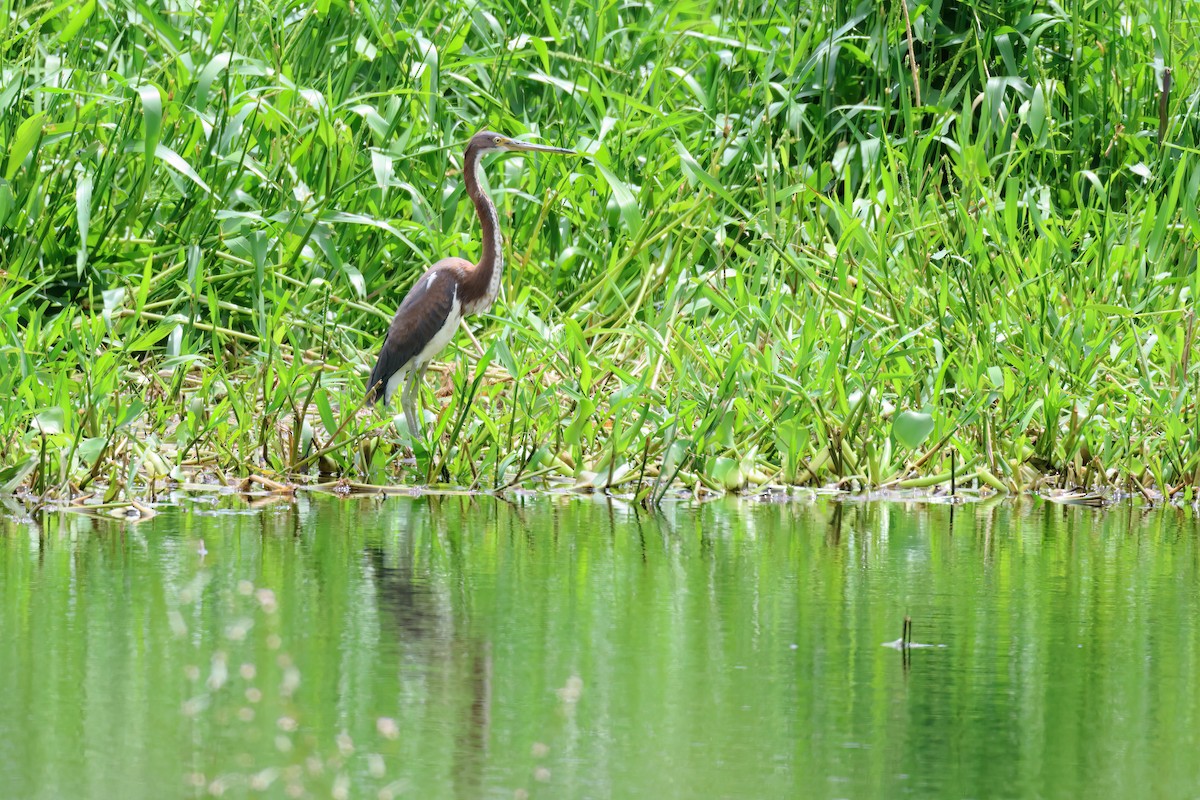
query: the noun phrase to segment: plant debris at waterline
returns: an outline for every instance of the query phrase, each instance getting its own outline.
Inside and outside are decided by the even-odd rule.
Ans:
[[[1074,19],[1034,1],[1006,9],[1012,19],[933,7],[858,14],[847,4],[813,4],[785,17],[746,3],[596,9],[575,4],[557,21],[502,0],[381,9],[373,4],[315,4],[285,18],[235,2],[180,10],[117,2],[20,6],[5,18],[0,93],[0,491],[66,500],[97,491],[109,503],[147,500],[164,484],[204,477],[234,485],[252,474],[289,483],[608,489],[651,502],[673,491],[722,492],[791,485],[877,490],[965,486],[985,493],[1081,489],[1067,498],[1127,493],[1189,501],[1200,481],[1195,320],[1200,181],[1196,8],[1126,2]],[[488,172],[507,237],[508,267],[497,306],[456,339],[422,405],[436,412],[427,445],[412,448],[403,429],[360,408],[369,361],[403,292],[437,254],[477,255],[473,211],[462,195],[460,143],[483,126],[574,146],[592,157],[576,164],[503,161]]]

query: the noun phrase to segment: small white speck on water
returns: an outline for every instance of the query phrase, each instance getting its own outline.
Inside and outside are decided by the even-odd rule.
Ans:
[[[287,753],[291,751],[293,746],[291,741],[287,736],[280,734],[275,737],[275,745],[277,750],[282,753]]]
[[[227,639],[231,641],[238,642],[244,641],[249,631],[253,626],[253,620],[246,618],[240,618],[225,628],[224,634]]]
[[[272,590],[263,588],[258,590],[255,594],[256,598],[264,612],[270,614],[274,613],[277,609],[277,605],[275,593]]]
[[[173,635],[178,638],[182,638],[186,636],[188,631],[186,624],[181,614],[176,610],[172,609],[168,614],[168,621]]]
[[[251,788],[257,791],[266,791],[278,777],[280,771],[276,768],[266,768],[255,774],[250,780],[250,784]]]
[[[256,704],[262,700],[262,691],[255,687],[246,688],[245,697],[248,702]]]
[[[531,752],[534,758],[542,758],[548,755],[550,749],[548,745],[540,742],[536,742],[532,745]]]
[[[355,748],[351,736],[345,731],[341,731],[336,738],[336,742],[339,752],[343,757],[347,757],[353,753]]]
[[[276,634],[270,634],[266,640],[267,647],[272,650],[278,650],[282,644],[281,638]]]
[[[383,777],[386,771],[385,762],[383,756],[377,753],[372,753],[367,755],[367,759],[368,771],[371,776],[375,778],[379,778]]]
[[[791,650],[797,650],[798,648],[798,644],[794,643],[793,643],[789,646]]]
[[[251,581],[243,579],[237,583],[237,589],[238,593],[244,596],[248,596],[254,592],[254,586]]]
[[[217,651],[213,654],[211,665],[210,674],[206,682],[207,687],[213,691],[219,690],[224,684],[228,677],[228,671],[226,661],[226,654],[222,651]]]
[[[577,675],[572,675],[568,679],[564,687],[557,690],[558,698],[566,704],[571,705],[575,704],[580,699],[583,688],[583,680]]]
[[[243,663],[239,669],[239,673],[244,680],[249,681],[254,679],[256,675],[256,667],[250,663]]]
[[[180,710],[184,712],[184,716],[191,717],[196,716],[199,712],[204,710],[209,703],[204,697],[195,697],[184,700],[184,705]]]
[[[394,740],[398,738],[399,734],[399,729],[395,720],[389,717],[381,717],[377,719],[376,727],[379,734],[390,740]]]
[[[544,783],[549,781],[551,777],[551,771],[547,768],[543,767],[539,767],[534,770],[533,776],[536,781]]]
[[[277,727],[281,730],[287,732],[293,732],[297,730],[298,724],[296,720],[289,716],[282,716],[277,721]]]
[[[334,800],[348,800],[350,793],[350,783],[348,778],[344,773],[340,773],[335,778],[331,794]]]
[[[305,759],[305,766],[309,773],[309,774],[314,776],[319,775],[324,771],[324,765],[322,761],[318,756],[310,755]]]
[[[208,552],[205,546],[204,540],[200,539],[198,543],[197,550],[198,555],[203,559],[207,554]]]
[[[220,797],[224,795],[226,788],[224,781],[220,778],[216,778],[208,785],[208,793],[212,796]]]
[[[285,669],[282,681],[280,687],[280,694],[285,697],[290,697],[300,685],[300,671],[294,667],[289,667]]]

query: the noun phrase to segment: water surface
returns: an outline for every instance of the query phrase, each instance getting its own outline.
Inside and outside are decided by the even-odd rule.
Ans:
[[[656,516],[594,498],[480,498],[302,499],[254,509],[234,497],[200,497],[136,526],[66,514],[0,520],[0,795],[19,798],[305,797],[612,798],[913,797],[1183,797],[1200,795],[1200,564],[1192,514],[1045,506],[1032,502],[983,506],[842,503],[673,505]],[[913,616],[916,640],[943,646],[903,653],[880,646],[899,636],[904,614]]]

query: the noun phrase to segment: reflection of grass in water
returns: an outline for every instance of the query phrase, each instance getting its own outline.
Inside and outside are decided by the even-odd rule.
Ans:
[[[377,484],[446,482],[485,489],[546,481],[656,496],[670,487],[713,493],[776,482],[855,487],[942,485],[957,452],[964,482],[1000,491],[1073,484],[1192,493],[1200,466],[1193,421],[1197,236],[1196,105],[1186,78],[1197,70],[1195,15],[1124,0],[1093,20],[1026,1],[1005,9],[1012,26],[978,25],[975,9],[859,15],[843,4],[764,13],[748,3],[569,8],[561,21],[506,0],[388,8],[322,4],[279,31],[271,9],[145,9],[130,0],[50,12],[35,4],[13,12],[18,36],[4,54],[12,76],[0,102],[0,318],[0,494],[22,486],[63,496],[110,487],[115,501],[173,473],[223,478],[313,470]],[[408,440],[381,417],[358,413],[367,366],[403,290],[437,256],[478,252],[472,211],[460,194],[460,141],[484,125],[587,149],[593,157],[575,164],[509,160],[491,170],[512,265],[493,316],[479,321],[482,354],[464,336],[425,399],[439,414],[432,445],[407,465]]]

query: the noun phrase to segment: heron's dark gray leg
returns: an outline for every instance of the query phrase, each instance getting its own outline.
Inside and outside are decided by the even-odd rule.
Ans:
[[[409,430],[411,436],[415,438],[421,435],[421,431],[415,406],[416,397],[423,370],[413,368],[406,377],[401,396],[401,403]]]

